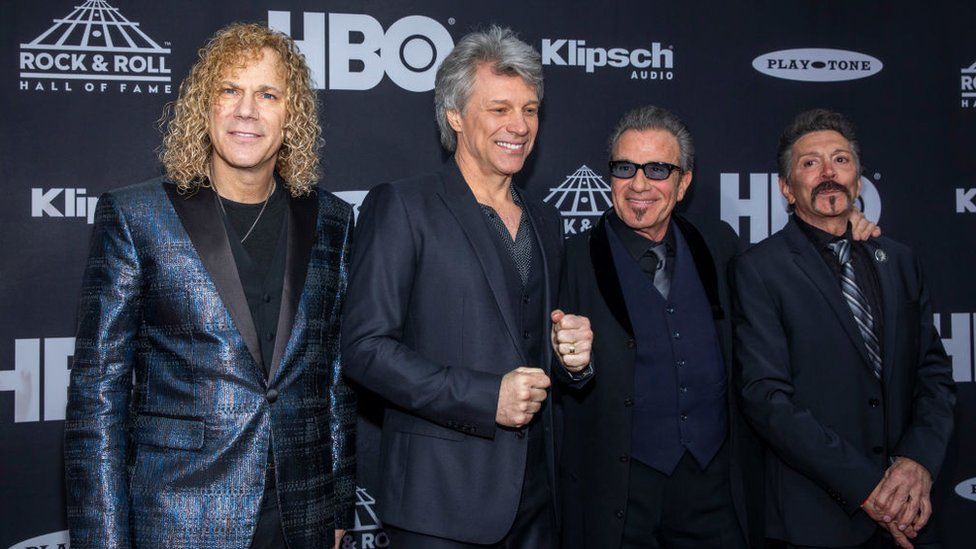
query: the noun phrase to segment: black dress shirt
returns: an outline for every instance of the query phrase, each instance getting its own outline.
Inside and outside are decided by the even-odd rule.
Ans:
[[[867,301],[873,318],[873,331],[879,342],[879,346],[883,351],[884,343],[882,338],[883,330],[883,316],[880,286],[877,271],[873,264],[873,258],[869,251],[862,242],[854,241],[851,235],[851,227],[849,223],[843,236],[837,237],[805,222],[797,216],[793,215],[795,221],[817,250],[835,276],[839,287],[841,282],[842,266],[829,244],[835,241],[846,239],[851,242],[851,260],[857,285]]]
[[[653,283],[656,269],[656,255],[650,250],[663,242],[666,248],[666,259],[665,268],[668,280],[672,280],[675,254],[675,240],[670,221],[662,241],[654,241],[642,236],[624,223],[614,211],[608,217],[608,222],[628,252],[640,265],[642,270]],[[654,261],[641,260],[649,254]]]

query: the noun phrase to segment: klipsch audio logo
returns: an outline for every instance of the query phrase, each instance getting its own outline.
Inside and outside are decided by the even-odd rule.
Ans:
[[[104,0],[87,0],[65,16],[53,20],[53,24],[29,42],[20,44],[19,71],[21,91],[72,92],[82,90],[89,92],[114,91],[124,93],[172,93],[170,70],[167,64],[170,49],[161,45],[143,31],[138,22],[131,21]]]
[[[976,213],[976,187],[972,188],[955,188],[955,205],[956,213]]]
[[[976,61],[968,67],[961,69],[961,80],[960,84],[961,94],[961,108],[976,108]]]
[[[582,67],[586,73],[594,73],[598,68],[602,69],[607,67],[627,70],[631,80],[672,80],[674,76],[674,51],[672,46],[664,47],[658,42],[651,43],[649,48],[630,49],[622,47],[613,47],[609,48],[588,46],[585,40],[567,39],[546,39],[541,41],[541,53],[543,65]]]
[[[86,218],[88,225],[93,223],[98,200],[98,196],[86,196],[86,188],[31,188],[31,217]]]
[[[292,14],[288,11],[268,11],[268,26],[293,37],[308,63],[316,89],[343,90],[369,90],[379,85],[385,74],[394,83],[407,91],[424,92],[433,89],[437,68],[454,47],[453,39],[445,27],[435,20],[425,16],[413,15],[397,20],[385,31],[379,21],[367,14],[328,13],[328,43],[326,36],[326,12],[303,12],[301,40],[292,33]],[[452,17],[447,23],[455,24]]]
[[[558,186],[550,188],[550,192],[543,200],[559,210],[563,218],[563,232],[566,237],[588,230],[602,214],[607,209],[612,206],[611,193],[611,187],[598,175],[594,171],[584,164],[569,176]]]
[[[784,226],[788,220],[787,203],[781,192],[777,173],[749,173],[747,187],[742,184],[739,173],[720,173],[720,211],[721,219],[733,227],[740,236],[748,229],[748,242],[753,243],[761,241]],[[865,176],[861,176],[861,193],[854,203],[871,221],[878,222],[881,217],[881,202],[879,193],[873,181]],[[876,172],[873,176],[875,181],[882,179],[880,174]]]
[[[777,51],[760,55],[753,60],[752,65],[755,70],[772,77],[790,80],[812,82],[828,82],[854,80],[871,76],[880,72],[884,66],[879,59],[862,53],[836,49],[804,48]]]

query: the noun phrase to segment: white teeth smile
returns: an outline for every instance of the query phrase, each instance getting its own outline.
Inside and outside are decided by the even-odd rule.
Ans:
[[[258,137],[258,134],[253,133],[241,132],[231,132],[232,134],[243,137]]]
[[[519,144],[514,143],[504,142],[499,141],[495,143],[500,146],[509,150],[518,151],[522,150],[524,147],[524,143],[517,143]]]

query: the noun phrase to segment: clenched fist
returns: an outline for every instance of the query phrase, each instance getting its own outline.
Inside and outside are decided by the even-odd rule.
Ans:
[[[505,375],[501,382],[496,414],[496,423],[507,427],[520,428],[526,425],[531,421],[534,414],[539,411],[547,396],[546,390],[551,383],[549,378],[541,368],[519,367]]]
[[[590,352],[592,348],[593,334],[590,328],[590,323],[588,317],[567,314],[557,308],[550,314],[553,323],[551,336],[553,349],[560,361],[566,369],[574,373],[583,370],[590,362]]]

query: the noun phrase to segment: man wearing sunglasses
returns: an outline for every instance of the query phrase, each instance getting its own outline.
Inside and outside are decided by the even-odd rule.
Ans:
[[[610,139],[610,168],[613,206],[590,232],[568,240],[559,306],[590,318],[594,332],[593,359],[594,376],[579,389],[561,394],[566,428],[561,452],[564,538],[568,547],[654,547],[725,548],[763,545],[761,454],[754,431],[743,421],[729,383],[732,342],[728,265],[740,246],[733,229],[722,221],[690,218],[673,213],[691,185],[694,162],[694,144],[689,129],[675,114],[652,105],[632,110],[620,120]],[[855,239],[862,240],[879,231],[874,224],[852,211]]]
[[[676,115],[664,109],[648,105],[625,114],[610,137],[610,168],[613,209],[605,213],[591,232],[568,241],[559,305],[590,317],[594,331],[593,364],[595,375],[582,389],[565,391],[561,397],[566,419],[562,457],[565,539],[570,547],[747,547],[749,528],[758,523],[762,502],[743,487],[758,485],[758,447],[739,416],[729,392],[728,367],[730,344],[728,262],[738,250],[738,237],[724,221],[691,221],[673,212],[675,205],[684,198],[693,177],[694,148],[690,131]]]

